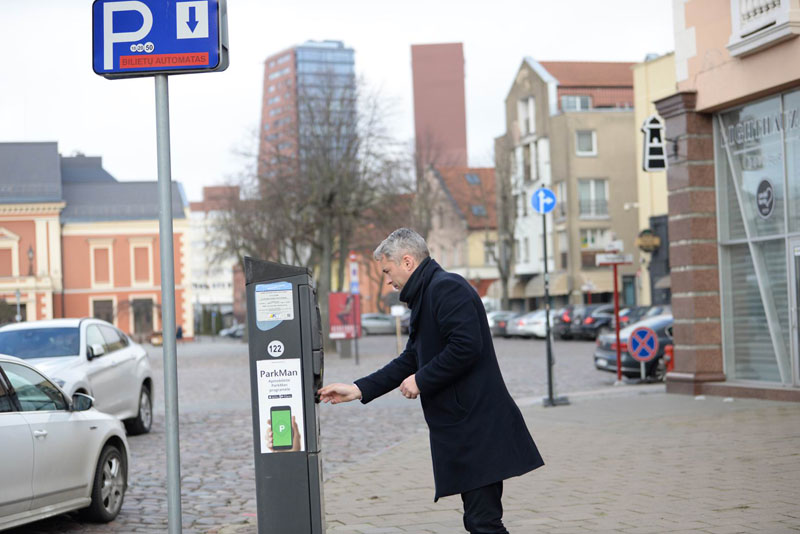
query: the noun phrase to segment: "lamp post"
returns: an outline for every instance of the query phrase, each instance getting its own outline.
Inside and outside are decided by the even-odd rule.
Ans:
[[[29,261],[29,267],[28,276],[32,276],[33,274],[33,267],[34,251],[31,244],[30,244],[27,254]]]
[[[21,313],[20,304],[21,294],[19,289],[17,289],[15,293],[16,299],[16,314],[15,319],[16,323],[21,321]]]

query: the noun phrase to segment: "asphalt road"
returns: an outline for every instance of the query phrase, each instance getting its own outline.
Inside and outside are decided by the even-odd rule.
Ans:
[[[178,359],[183,533],[217,534],[222,527],[252,518],[256,511],[247,344],[223,339],[179,344]],[[147,346],[155,376],[155,413],[153,429],[149,435],[129,437],[131,451],[130,484],[121,513],[115,522],[107,525],[83,525],[72,515],[64,515],[8,531],[12,534],[68,533],[73,534],[166,532],[167,519],[163,371],[161,349]],[[426,430],[418,400],[407,400],[397,392],[392,392],[366,406],[356,403],[320,406],[324,475],[331,476],[402,442],[411,435]],[[518,400],[547,396],[546,345],[542,340],[497,339],[495,346],[501,368],[511,394]],[[595,370],[592,361],[593,342],[558,341],[554,343],[556,395],[612,387],[615,378],[613,374]],[[360,363],[329,353],[325,361],[325,383],[354,380],[384,365],[395,356],[396,342],[394,336],[371,336],[360,340]],[[530,428],[535,439],[537,429]]]

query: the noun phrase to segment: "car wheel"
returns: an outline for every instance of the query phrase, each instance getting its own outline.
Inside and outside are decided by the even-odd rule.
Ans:
[[[147,385],[143,385],[140,393],[139,408],[138,413],[136,417],[125,421],[127,433],[131,435],[136,435],[148,433],[150,431],[152,423],[152,400],[150,390]]]
[[[127,467],[125,463],[123,454],[117,446],[109,444],[103,448],[96,468],[91,495],[91,503],[89,507],[81,511],[81,516],[90,521],[105,523],[112,521],[117,515],[121,508],[127,484]]]

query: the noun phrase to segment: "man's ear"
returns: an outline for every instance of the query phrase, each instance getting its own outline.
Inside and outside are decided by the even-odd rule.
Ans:
[[[405,267],[409,269],[414,267],[415,263],[414,259],[411,255],[407,254],[402,257],[401,264]]]

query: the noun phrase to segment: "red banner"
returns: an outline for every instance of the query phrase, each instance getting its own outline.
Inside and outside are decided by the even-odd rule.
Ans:
[[[120,69],[133,68],[173,67],[194,66],[209,66],[209,57],[208,53],[177,53],[175,54],[159,54],[119,56]]]
[[[361,337],[360,302],[360,297],[358,294],[340,292],[329,294],[329,315],[330,335],[331,339],[352,339],[357,337]]]

